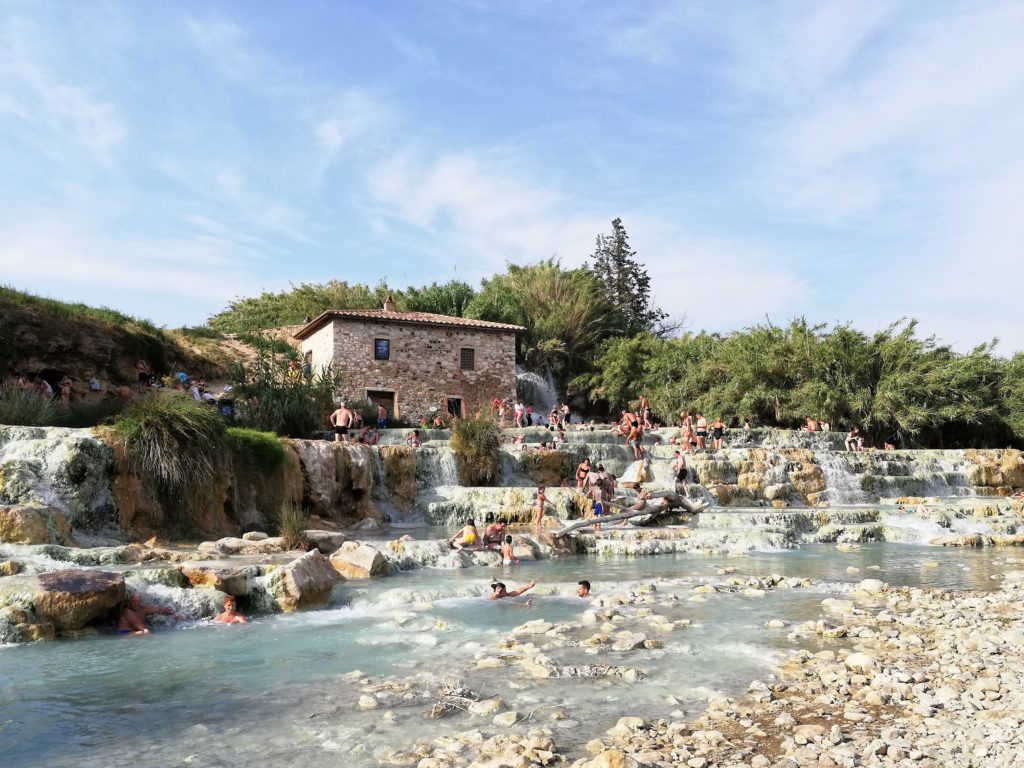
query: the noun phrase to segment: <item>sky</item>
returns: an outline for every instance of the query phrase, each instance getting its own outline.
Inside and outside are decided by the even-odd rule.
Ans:
[[[331,279],[405,286],[460,279],[475,285],[506,266],[557,257],[565,267],[582,265],[618,216],[652,278],[656,302],[691,330],[727,331],[799,317],[874,331],[902,317],[918,318],[920,331],[964,351],[997,337],[1002,355],[1024,349],[1024,2],[790,2],[583,2],[579,0],[396,2],[76,2],[0,0],[0,283],[56,298],[105,305],[173,327],[200,324],[235,298]]]

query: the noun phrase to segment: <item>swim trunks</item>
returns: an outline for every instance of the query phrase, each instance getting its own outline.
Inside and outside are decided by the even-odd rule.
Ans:
[[[346,426],[337,426],[334,428],[335,434],[344,436],[348,434],[349,428]]]
[[[133,630],[127,629],[118,629],[117,632],[118,635],[128,635],[132,634]]]
[[[594,505],[594,516],[599,517],[604,515],[604,508],[602,502],[596,502]]]
[[[386,418],[382,418],[377,420],[377,426],[380,428],[386,428],[387,426],[387,420]]]

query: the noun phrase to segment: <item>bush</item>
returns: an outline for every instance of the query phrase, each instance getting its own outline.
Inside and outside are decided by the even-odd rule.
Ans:
[[[114,435],[125,447],[129,460],[141,475],[156,482],[158,488],[180,491],[190,486],[202,485],[212,480],[220,468],[224,445],[225,429],[224,421],[217,410],[186,397],[161,395],[135,401],[118,416],[113,425]]]
[[[250,429],[231,427],[227,429],[228,446],[233,456],[245,464],[257,470],[266,474],[277,472],[284,462],[285,458],[284,446],[275,434]]]
[[[304,531],[308,528],[310,516],[308,512],[297,505],[291,504],[282,508],[278,525],[278,535],[283,538],[286,549],[293,550],[306,548],[306,542]]]
[[[41,398],[30,391],[20,389],[14,385],[5,384],[0,387],[0,424],[16,426],[43,426],[52,425],[57,417],[57,406],[54,400]]]
[[[488,485],[496,485],[500,479],[500,431],[494,418],[489,415],[476,419],[455,419],[451,429],[450,445],[459,461],[460,478],[463,485],[469,486]]]
[[[234,397],[239,403],[239,419],[244,426],[264,432],[271,432],[284,436],[300,438],[309,436],[324,426],[324,418],[333,408],[334,394],[338,386],[338,378],[326,369],[312,376],[290,374],[289,359],[275,354],[272,343],[257,338],[257,357],[250,367],[239,364],[232,365],[228,374],[234,389]]]

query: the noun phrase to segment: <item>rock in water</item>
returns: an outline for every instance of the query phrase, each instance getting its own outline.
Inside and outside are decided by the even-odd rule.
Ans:
[[[63,512],[55,508],[43,506],[16,505],[0,507],[0,542],[31,545],[40,544],[74,545],[70,526]]]
[[[285,611],[293,611],[299,608],[328,601],[334,585],[343,579],[331,565],[330,561],[316,550],[312,550],[276,571],[269,590],[278,609]]]
[[[388,571],[388,564],[383,554],[376,548],[366,543],[355,541],[346,541],[330,556],[330,562],[336,571],[347,578],[367,578],[378,575],[385,575]]]
[[[332,531],[313,529],[303,531],[303,535],[309,545],[315,547],[323,554],[330,555],[349,539],[344,533],[336,531]]]
[[[67,569],[41,575],[37,578],[38,588],[34,595],[35,612],[39,620],[51,623],[59,630],[72,630],[81,629],[90,621],[104,615],[121,604],[125,595],[125,583],[122,574],[80,569]]]

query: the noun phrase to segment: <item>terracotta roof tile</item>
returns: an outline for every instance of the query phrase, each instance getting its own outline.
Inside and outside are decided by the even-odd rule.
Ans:
[[[520,332],[526,329],[521,326],[460,317],[420,312],[391,312],[381,309],[352,309],[348,310],[328,310],[302,327],[294,336],[300,340],[306,338],[332,319],[360,319],[444,327],[455,327],[488,331]]]

